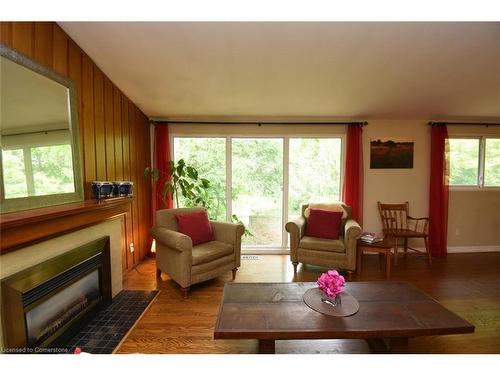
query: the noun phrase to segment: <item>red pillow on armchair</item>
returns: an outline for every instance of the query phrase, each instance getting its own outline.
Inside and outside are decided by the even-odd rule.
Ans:
[[[331,239],[339,239],[340,226],[343,212],[337,212],[311,209],[307,222],[305,235],[308,236],[324,238]]]
[[[200,211],[198,212],[194,212],[183,214],[177,214],[175,215],[178,225],[178,232],[182,233],[190,237],[192,241],[193,246],[214,240],[214,235],[213,230],[210,224],[208,216],[206,211]]]

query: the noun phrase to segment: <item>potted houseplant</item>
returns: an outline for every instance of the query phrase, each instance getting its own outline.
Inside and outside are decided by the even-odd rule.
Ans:
[[[183,159],[181,159],[176,163],[171,160],[167,179],[161,191],[163,202],[169,196],[176,202],[176,206],[180,208],[179,199],[179,192],[189,206],[202,206],[207,208],[206,193],[210,186],[210,181],[204,178],[200,178],[197,170],[193,166],[187,165]],[[145,177],[151,177],[152,181],[157,181],[160,177],[160,173],[164,173],[155,168],[151,168],[147,167],[144,172]]]

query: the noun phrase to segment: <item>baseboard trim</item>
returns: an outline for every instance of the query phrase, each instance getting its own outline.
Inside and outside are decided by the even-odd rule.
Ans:
[[[500,252],[500,246],[495,245],[492,245],[488,246],[449,246],[447,250],[448,255],[449,254],[460,253],[477,253],[496,252]],[[425,248],[421,247],[415,249],[425,252]],[[401,253],[401,248],[400,251]]]
[[[492,245],[494,246],[452,246],[448,247],[448,253],[472,253],[493,252],[500,252],[500,246]]]
[[[241,252],[242,255],[288,255],[290,254],[289,250],[279,249],[274,249],[270,248],[272,249],[242,249]]]
[[[500,245],[492,245],[488,246],[448,246],[448,254],[459,253],[477,253],[496,252],[500,252]],[[282,249],[278,248],[262,248],[260,249],[254,248],[250,249],[242,249],[241,254],[244,255],[289,255],[289,250]],[[425,253],[425,248],[416,247],[416,249],[421,251]]]

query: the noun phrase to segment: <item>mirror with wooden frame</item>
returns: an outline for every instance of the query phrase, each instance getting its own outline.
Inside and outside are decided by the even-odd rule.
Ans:
[[[60,75],[20,53],[0,43],[0,144],[1,148],[0,159],[0,200],[2,213],[24,210],[79,201],[83,200],[83,192],[76,90],[73,81]]]

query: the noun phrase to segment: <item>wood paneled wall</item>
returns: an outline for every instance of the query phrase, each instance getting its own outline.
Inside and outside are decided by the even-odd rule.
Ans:
[[[0,42],[5,44],[63,75],[68,76],[75,82],[77,88],[81,146],[83,157],[84,186],[86,199],[90,199],[90,182],[97,180],[111,181],[116,180],[129,180],[134,182],[134,192],[135,198],[132,203],[131,214],[126,217],[124,242],[127,246],[124,256],[124,268],[129,269],[142,260],[149,251],[151,241],[148,232],[152,224],[151,185],[143,176],[143,169],[150,165],[150,136],[148,119],[110,80],[81,48],[54,22],[0,22]],[[128,252],[128,245],[134,242],[135,253]]]

